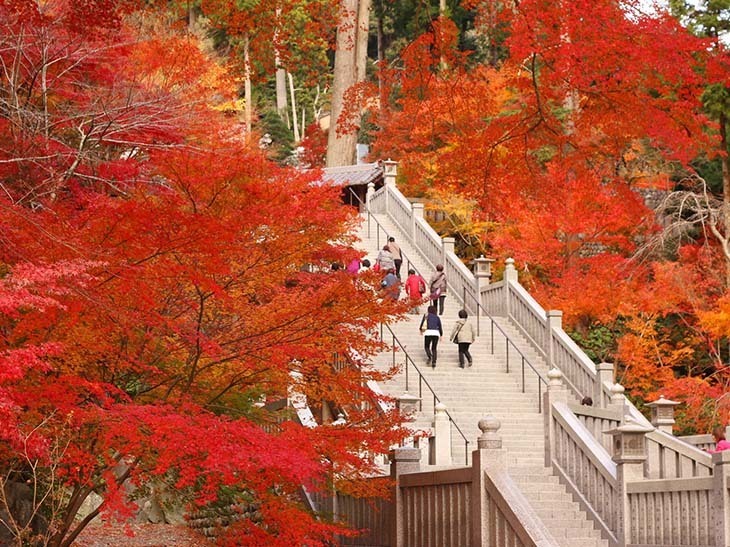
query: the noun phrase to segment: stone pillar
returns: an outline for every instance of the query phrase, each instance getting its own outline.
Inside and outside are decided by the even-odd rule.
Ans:
[[[473,272],[475,279],[475,294],[481,306],[481,288],[489,285],[492,275],[491,271],[492,269],[492,264],[495,260],[492,258],[487,258],[482,255],[472,261],[473,268]],[[476,313],[480,313],[478,309]]]
[[[406,391],[396,398],[396,407],[406,416],[408,420],[412,420],[414,415],[418,411],[418,407],[421,399],[417,396]]]
[[[412,447],[402,447],[391,450],[390,455],[391,462],[390,469],[390,476],[393,482],[394,492],[392,498],[393,509],[391,512],[391,541],[390,545],[394,547],[400,547],[405,545],[404,517],[404,507],[400,487],[399,477],[404,474],[420,472],[420,450]]]
[[[599,408],[606,408],[606,405],[602,402],[604,401],[603,392],[603,386],[607,383],[613,386],[615,382],[614,371],[614,365],[611,363],[603,362],[596,365],[596,381],[594,394],[592,395],[595,406]]]
[[[555,429],[552,417],[552,406],[556,403],[568,403],[568,392],[562,380],[563,375],[560,370],[553,368],[547,372],[548,382],[547,390],[543,395],[543,417],[544,421],[545,449],[544,455],[545,467],[551,467],[552,463],[552,452],[556,449],[555,436]]]
[[[454,253],[455,245],[455,238],[451,237],[442,237],[442,263],[446,270],[447,258],[448,253]]]
[[[412,203],[411,206],[412,211],[411,218],[410,235],[413,242],[415,243],[416,237],[416,225],[418,221],[417,219],[424,219],[424,203]]]
[[[384,179],[384,184],[392,187],[396,187],[397,167],[397,162],[393,160],[389,159],[383,161]]]
[[[506,469],[506,452],[502,447],[502,440],[499,431],[501,424],[494,416],[487,416],[478,422],[478,426],[482,433],[477,440],[477,449],[472,452],[472,480],[471,503],[472,526],[471,533],[471,545],[478,546],[489,545],[488,530],[487,498],[485,490],[485,473],[488,466],[493,468]]]
[[[367,186],[366,199],[366,208],[368,212],[371,210],[370,207],[371,198],[375,191],[375,186],[374,182],[369,182]]]
[[[433,465],[452,465],[451,450],[451,424],[448,416],[446,412],[446,406],[440,402],[435,405],[434,412],[434,418],[432,423],[434,438],[434,456]]]
[[[562,320],[563,312],[559,310],[550,310],[546,312],[546,329],[547,333],[546,342],[545,341],[547,347],[543,348],[546,352],[548,359],[548,366],[552,368],[556,368],[553,338],[553,330],[562,329]]]
[[[396,175],[397,173],[396,162],[389,159],[382,162],[384,173],[384,180],[385,192],[384,196],[385,204],[385,214],[389,212],[390,205],[389,203],[390,199],[389,190],[396,187]]]
[[[712,455],[712,461],[714,466],[713,477],[713,497],[710,512],[714,531],[715,545],[720,546],[730,546],[730,493],[728,489],[730,488],[730,451],[726,450]]]
[[[518,273],[514,265],[514,259],[508,257],[505,262],[505,268],[503,276],[504,286],[504,296],[505,302],[504,307],[506,316],[509,317],[510,313],[510,293],[509,282],[518,282]]]
[[[659,399],[646,405],[651,408],[651,422],[654,427],[671,435],[673,432],[673,426],[675,422],[674,417],[674,407],[681,403],[665,399],[662,394]]]
[[[626,399],[624,394],[625,390],[621,384],[615,383],[611,388],[611,397],[609,405],[609,409],[614,409],[622,418],[626,413],[625,409],[626,403]]]
[[[613,436],[613,449],[612,459],[617,465],[617,488],[618,492],[617,521],[617,532],[618,546],[623,547],[632,544],[631,531],[631,515],[627,487],[628,483],[643,480],[644,476],[644,465],[647,458],[647,445],[645,435],[653,429],[644,427],[627,417],[626,422],[618,427],[605,432]]]

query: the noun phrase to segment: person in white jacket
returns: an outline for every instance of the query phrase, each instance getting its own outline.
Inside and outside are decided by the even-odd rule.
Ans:
[[[475,341],[475,335],[473,325],[467,321],[468,315],[466,310],[459,310],[459,318],[454,325],[450,338],[453,342],[458,344],[458,349],[459,367],[464,368],[466,359],[467,363],[470,368],[474,362],[469,351],[470,345]]]

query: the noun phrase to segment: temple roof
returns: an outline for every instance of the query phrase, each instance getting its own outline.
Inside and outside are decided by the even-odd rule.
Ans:
[[[383,178],[383,167],[378,163],[363,164],[325,168],[323,169],[322,182],[328,182],[340,186],[347,186],[366,185],[371,182],[375,182]]]

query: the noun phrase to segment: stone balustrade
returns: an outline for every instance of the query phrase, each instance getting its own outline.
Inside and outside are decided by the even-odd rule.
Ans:
[[[551,466],[614,547],[686,545],[714,547],[730,547],[730,450],[713,456],[671,435],[674,403],[662,398],[651,405],[652,421],[647,420],[624,395],[623,387],[616,383],[611,363],[594,364],[562,329],[560,311],[545,311],[519,283],[513,259],[506,260],[503,280],[493,283],[488,275],[473,276],[453,253],[453,242],[439,238],[423,218],[423,206],[409,206],[393,183],[376,192],[369,192],[369,211],[387,213],[431,264],[444,263],[454,296],[476,294],[485,313],[508,317],[553,370],[549,375],[549,387],[543,398],[546,444],[545,464]],[[549,535],[530,536],[525,530],[541,529],[522,526],[521,495],[512,491],[509,477],[500,463],[500,448],[482,448],[482,437],[471,468],[422,473],[415,461],[403,462],[400,469],[397,456],[392,465],[402,471],[394,473],[394,521],[389,545],[551,545]],[[595,407],[580,407],[569,403],[590,395]],[[421,536],[407,536],[409,529],[422,527],[429,531]],[[469,538],[453,531],[468,525],[471,531]],[[713,446],[707,438],[697,438],[696,445]],[[468,498],[469,514],[460,509]],[[498,528],[504,532],[497,540],[493,531]],[[467,469],[473,474],[470,482],[466,476]]]
[[[567,404],[567,388],[563,385],[561,372],[554,368],[549,374],[550,381],[545,395],[546,421],[546,460],[557,472],[563,482],[613,545],[621,547],[642,546],[700,546],[728,547],[730,538],[730,452],[699,454],[697,449],[654,427],[634,421],[621,400],[622,391],[614,386],[611,408],[607,410]],[[596,443],[598,429],[613,425],[601,433],[611,435],[611,442]],[[674,408],[660,399],[656,407]],[[673,421],[670,413],[664,413],[663,420]]]

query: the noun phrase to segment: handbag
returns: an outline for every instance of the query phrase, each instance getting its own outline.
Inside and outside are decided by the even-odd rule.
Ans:
[[[458,336],[460,332],[464,325],[464,323],[462,323],[458,330],[454,333],[454,335],[451,340],[454,343],[458,345]]]

